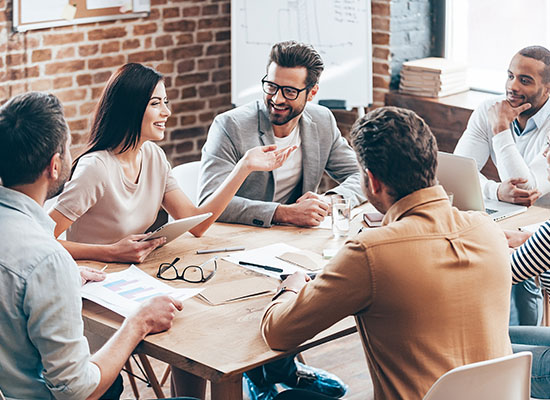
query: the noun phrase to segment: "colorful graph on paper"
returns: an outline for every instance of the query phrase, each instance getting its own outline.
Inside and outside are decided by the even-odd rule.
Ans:
[[[131,300],[138,302],[142,302],[152,297],[160,295],[166,294],[166,292],[159,292],[156,288],[142,284],[144,283],[139,280],[135,279],[132,280],[120,279],[113,282],[107,283],[102,286],[125,298]]]
[[[183,301],[194,296],[199,293],[202,289],[179,289],[171,286],[154,278],[133,265],[125,270],[108,274],[106,279],[101,282],[92,282],[88,283],[82,287],[82,297],[97,303],[123,316],[127,316],[142,303],[151,298],[161,295],[167,295]]]

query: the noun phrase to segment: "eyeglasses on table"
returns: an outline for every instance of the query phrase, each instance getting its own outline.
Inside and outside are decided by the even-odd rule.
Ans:
[[[181,259],[177,257],[170,263],[160,263],[157,274],[157,278],[171,281],[179,279],[191,283],[199,283],[206,282],[214,276],[217,270],[217,260],[218,256],[214,256],[200,265],[187,265],[180,274],[175,264]]]

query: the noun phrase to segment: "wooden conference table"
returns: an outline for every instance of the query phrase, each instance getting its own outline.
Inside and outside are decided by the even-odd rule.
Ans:
[[[223,400],[242,399],[242,373],[255,367],[355,332],[355,324],[352,317],[346,318],[292,351],[280,352],[270,350],[261,337],[259,327],[264,308],[270,301],[271,295],[222,305],[212,306],[196,298],[185,301],[183,311],[177,315],[172,328],[166,332],[149,336],[136,348],[136,352],[146,354],[211,381],[211,400]],[[251,249],[282,242],[321,254],[323,249],[341,247],[346,239],[334,239],[330,230],[277,226],[267,229],[248,226],[216,223],[199,239],[187,234],[152,253],[139,267],[154,277],[161,262],[170,262],[176,257],[180,257],[179,266],[201,263],[210,258],[212,254],[196,255],[195,250],[202,249],[241,246]],[[86,334],[106,341],[122,323],[122,317],[91,302],[84,301],[83,313]],[[217,273],[210,281],[201,285],[207,286],[246,278],[256,273],[220,259]],[[506,229],[514,229],[550,218],[550,209],[531,207],[527,212],[501,221],[499,225]],[[359,214],[352,222],[351,233],[356,233],[361,224]],[[126,264],[109,264],[109,273],[126,268]],[[199,287],[178,280],[174,285],[181,287]],[[279,282],[269,277],[264,277],[276,288]],[[88,265],[103,266],[98,263],[83,263]]]
[[[211,400],[223,400],[242,399],[242,373],[255,367],[307,349],[334,339],[356,332],[354,317],[348,317],[295,349],[287,352],[272,351],[264,342],[259,329],[263,310],[274,294],[270,294],[228,304],[213,306],[197,298],[193,298],[184,302],[184,309],[176,316],[172,328],[166,332],[149,336],[136,348],[136,352],[153,357],[211,381]],[[275,243],[284,243],[321,254],[323,249],[341,248],[346,238],[334,239],[331,230],[302,228],[287,226],[274,226],[268,229],[242,225],[215,223],[202,238],[195,238],[188,233],[152,253],[138,267],[155,277],[160,263],[170,262],[176,257],[182,258],[177,264],[180,269],[191,264],[197,265],[211,258],[213,254],[195,255],[196,249],[210,249],[242,246],[249,250]],[[94,338],[94,342],[106,341],[122,323],[122,317],[92,302],[84,300],[83,313],[86,335]],[[180,280],[168,283],[180,287],[203,287],[261,275],[219,258],[217,274],[209,281],[201,284],[186,283]],[[115,272],[126,268],[128,264],[109,264],[108,272]],[[360,226],[360,215],[352,221],[351,232],[356,233]],[[280,281],[266,276],[265,280],[271,282],[274,293]],[[79,262],[79,264],[102,267],[105,263]]]

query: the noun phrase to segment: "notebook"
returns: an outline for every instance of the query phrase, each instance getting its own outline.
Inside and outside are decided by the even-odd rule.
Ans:
[[[438,181],[448,193],[453,193],[453,205],[462,210],[468,210],[483,211],[490,215],[494,221],[498,221],[526,211],[528,207],[492,200],[483,199],[476,163],[474,159],[444,152],[438,152],[438,166],[436,174]]]

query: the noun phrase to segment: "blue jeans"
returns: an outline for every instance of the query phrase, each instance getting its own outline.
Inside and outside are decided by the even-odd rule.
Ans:
[[[285,383],[291,386],[295,384],[297,367],[293,356],[289,356],[263,365],[246,372],[246,373],[249,378],[260,390],[268,386],[279,383]]]
[[[550,327],[520,326],[510,326],[509,331],[513,352],[530,351],[533,356],[532,364],[531,383],[531,397],[538,398],[550,398]]]
[[[119,374],[113,383],[107,390],[100,398],[99,400],[119,400],[122,393],[124,388],[123,383],[123,379],[121,374]]]
[[[539,325],[542,318],[542,293],[540,288],[534,283],[534,277],[512,286],[510,310],[510,326],[523,325]]]

